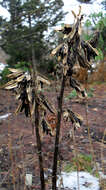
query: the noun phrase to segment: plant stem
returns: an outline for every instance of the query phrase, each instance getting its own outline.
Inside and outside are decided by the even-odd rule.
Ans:
[[[34,92],[36,105],[35,103],[35,131],[36,135],[37,147],[39,160],[40,176],[41,186],[41,190],[45,190],[45,186],[44,173],[43,163],[42,152],[42,148],[40,136],[39,131],[39,122],[40,118],[39,113],[39,104],[37,102],[37,86],[38,88],[37,79],[37,74],[36,61],[34,49],[33,42],[32,38],[30,39],[31,43],[32,57],[32,63],[33,73],[32,73],[34,88],[35,89]],[[31,18],[29,14],[29,25],[30,29],[32,28],[31,23]]]
[[[62,110],[63,99],[64,91],[66,76],[63,76],[62,83],[61,82],[61,87],[60,94],[58,98],[58,109],[57,122],[56,131],[55,146],[54,156],[53,165],[52,180],[52,190],[56,190],[56,182],[57,168],[58,154],[59,139],[60,133],[61,120]]]
[[[36,133],[37,145],[38,152],[39,162],[40,174],[41,186],[41,190],[45,190],[45,186],[44,173],[43,165],[42,152],[41,141],[39,131],[39,108],[38,110],[39,105],[40,104],[36,103],[35,116],[35,129]]]

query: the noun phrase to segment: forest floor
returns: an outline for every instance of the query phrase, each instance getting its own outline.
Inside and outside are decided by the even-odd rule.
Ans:
[[[15,97],[12,92],[9,92],[4,90],[0,90],[0,116],[8,113],[12,113],[8,118],[0,121],[0,183],[3,182],[0,190],[5,189],[11,189],[11,183],[17,182],[17,190],[21,190],[23,176],[27,173],[31,173],[33,176],[33,185],[31,189],[39,189],[39,168],[37,152],[36,137],[32,133],[32,128],[31,123],[29,119],[25,118],[24,113],[20,113],[16,116],[14,113],[19,103],[15,99]],[[93,96],[88,98],[88,110],[86,110],[86,106],[85,102],[79,102],[76,97],[69,100],[70,89],[67,87],[65,91],[64,102],[63,108],[70,108],[74,111],[80,114],[83,118],[83,124],[80,128],[75,131],[75,141],[70,135],[70,130],[72,127],[71,123],[64,123],[62,120],[61,129],[61,138],[59,148],[60,159],[62,164],[71,162],[73,157],[75,156],[75,150],[79,154],[92,155],[94,163],[99,163],[99,169],[101,168],[102,172],[106,175],[106,167],[105,169],[106,161],[106,83],[100,84],[94,84],[88,88],[93,88]],[[44,162],[45,174],[51,173],[48,169],[52,169],[52,162],[54,147],[54,142],[55,138],[45,134],[42,138],[42,147]],[[57,106],[57,98],[58,92],[55,91],[54,86],[50,89],[45,89],[45,94],[48,98],[50,102]],[[47,182],[48,190],[49,190],[49,178],[47,178]],[[90,139],[88,136],[88,126],[90,131]],[[88,119],[88,124],[86,123]]]

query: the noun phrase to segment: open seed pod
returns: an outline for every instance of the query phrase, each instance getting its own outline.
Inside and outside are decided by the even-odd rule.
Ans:
[[[77,82],[74,78],[70,77],[70,85],[72,88],[76,88],[74,89],[76,90],[79,97],[82,98],[87,97],[87,94],[83,86],[84,85],[81,85],[78,81]]]
[[[63,113],[63,119],[66,121],[71,121],[72,123],[72,125],[73,123],[76,129],[80,127],[81,127],[83,120],[82,116],[78,114],[73,112],[71,109],[66,109],[68,110],[64,110]]]
[[[94,57],[98,55],[98,52],[96,48],[93,48],[89,41],[84,42],[86,41],[82,41],[81,44],[81,46],[85,52],[88,62],[89,62],[91,58],[96,58]]]
[[[51,127],[49,123],[48,123],[46,119],[43,119],[41,123],[42,128],[44,133],[49,134],[51,136],[53,136]]]
[[[52,104],[51,106],[51,104],[47,99],[41,92],[39,95],[39,100],[46,108],[47,110],[48,108],[48,112],[49,110],[52,114],[56,114],[56,110]]]
[[[13,90],[15,91],[16,95],[16,99],[20,101],[20,103],[15,113],[22,112],[23,110],[26,116],[26,117],[31,116],[34,112],[35,101],[34,100],[34,90],[32,78],[30,74],[30,73],[22,71],[21,69],[17,69],[9,68],[9,69],[11,72],[12,73],[7,76],[10,78],[10,81],[2,87],[8,90],[14,89]],[[43,84],[50,85],[50,81],[45,77],[40,74],[38,75],[37,76],[37,83],[42,85]],[[45,105],[47,109],[53,113],[54,113],[53,109],[51,107],[50,109],[50,104],[46,101],[48,100],[43,99],[41,99],[45,97],[38,97],[39,101],[40,101]],[[38,88],[38,90],[40,89],[42,88]]]

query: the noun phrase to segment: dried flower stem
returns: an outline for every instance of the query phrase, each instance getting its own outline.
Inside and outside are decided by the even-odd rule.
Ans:
[[[53,166],[52,181],[52,190],[56,190],[56,181],[57,167],[58,154],[59,146],[58,148],[59,142],[60,130],[61,122],[62,108],[63,99],[64,91],[66,76],[63,76],[62,83],[61,82],[61,87],[60,94],[58,98],[58,109],[57,122],[56,131],[55,146],[54,155]]]
[[[36,98],[37,100],[37,94],[36,96],[37,90],[37,79],[36,81],[37,75],[36,64],[34,51],[33,44],[32,42],[32,59],[33,75],[33,81],[35,89],[35,103],[36,101],[35,108],[35,117],[34,115],[35,119],[35,126],[36,138],[37,144],[38,154],[39,160],[40,176],[41,186],[41,190],[45,190],[45,186],[44,173],[43,163],[42,152],[42,148],[40,136],[39,129],[39,119],[40,121],[39,112],[39,103],[38,105]]]

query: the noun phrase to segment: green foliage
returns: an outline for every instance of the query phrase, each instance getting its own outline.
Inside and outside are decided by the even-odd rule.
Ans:
[[[91,26],[92,24],[90,20],[88,18],[85,23],[85,27],[87,27],[87,28]]]
[[[66,164],[64,167],[64,171],[66,172],[77,171],[75,170],[79,169],[79,171],[86,171],[90,173],[91,173],[93,168],[92,161],[92,156],[91,155],[79,154],[78,154],[76,158],[74,157],[71,162],[71,163]]]
[[[72,163],[67,163],[64,167],[64,172],[68,173],[72,171],[73,171],[72,168]]]
[[[100,31],[100,35],[97,48],[99,52],[99,57],[98,55],[95,59],[96,61],[98,60],[102,60],[104,56],[106,53],[106,42],[105,38],[106,30],[106,15],[101,12],[97,13],[94,13],[90,15],[88,20],[85,23],[85,27],[88,31],[88,32],[86,35],[85,32],[83,36],[85,40],[88,40],[92,38],[92,29],[96,31],[96,30]],[[89,30],[91,30],[90,34],[89,31]]]
[[[0,81],[0,84],[5,84],[8,80],[7,75],[10,74],[10,70],[9,72],[8,67],[7,68],[6,66],[0,75],[2,78]]]
[[[74,90],[73,89],[71,93],[68,93],[70,94],[66,97],[66,101],[68,99],[76,98],[77,97],[77,93],[75,89]],[[94,95],[94,91],[95,89],[94,88],[90,88],[87,93],[88,97],[93,97]]]
[[[8,65],[13,66],[18,62],[22,62],[23,61],[28,62],[33,59],[32,58],[32,43],[34,49],[35,57],[37,65],[41,64],[45,64],[47,63],[43,61],[49,54],[49,48],[51,48],[51,46],[49,40],[49,34],[47,34],[48,28],[49,28],[56,25],[59,21],[61,21],[64,16],[63,10],[62,9],[63,5],[64,5],[62,0],[54,1],[56,0],[50,1],[45,1],[43,2],[42,0],[36,1],[38,0],[18,1],[16,0],[12,1],[6,0],[5,2],[2,0],[0,4],[8,10],[10,14],[10,21],[6,21],[1,18],[1,22],[0,24],[2,29],[0,41],[1,41],[2,47],[5,51],[7,53],[11,56],[10,57],[8,61]],[[46,70],[45,66],[44,69]],[[54,42],[55,44],[55,39]]]
[[[94,88],[90,88],[88,92],[87,93],[88,97],[93,97],[94,95],[94,91],[95,89]]]
[[[77,93],[75,89],[73,89],[71,93],[65,98],[69,99],[74,98],[77,96]]]
[[[25,71],[28,71],[30,69],[31,65],[31,63],[23,61],[24,62],[20,62],[14,65],[15,68],[17,69],[21,69]]]
[[[104,56],[103,57],[103,53],[100,48],[99,50],[98,48],[98,51],[99,55],[95,57],[95,61],[103,60]]]

